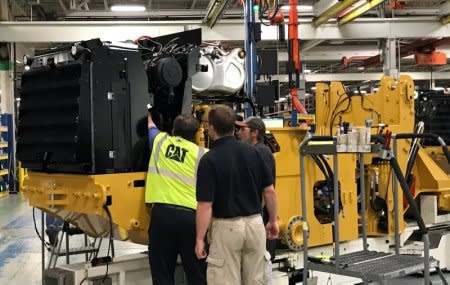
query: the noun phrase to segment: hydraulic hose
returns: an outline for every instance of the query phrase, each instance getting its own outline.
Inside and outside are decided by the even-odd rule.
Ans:
[[[444,140],[439,136],[435,134],[431,133],[422,133],[420,134],[409,133],[405,134],[397,134],[396,137],[398,139],[409,139],[413,138],[426,139],[433,139],[438,142],[441,146],[443,150],[444,155],[445,155],[448,162],[450,165],[450,152]]]
[[[409,188],[404,176],[403,175],[400,167],[397,160],[393,157],[389,160],[389,161],[392,168],[400,184],[402,190],[405,196],[408,201],[410,208],[416,220],[419,227],[419,231],[420,231],[422,235],[427,234],[427,229],[423,220],[421,216],[418,208],[411,193],[410,194]]]
[[[405,175],[405,179],[408,184],[409,188],[411,186],[412,182],[411,175],[412,169],[416,160],[419,149],[419,143],[420,139],[419,138],[415,138],[411,143],[409,156],[408,158],[406,170]],[[424,124],[421,120],[417,125],[414,132],[415,134],[419,134],[423,133],[424,128]]]

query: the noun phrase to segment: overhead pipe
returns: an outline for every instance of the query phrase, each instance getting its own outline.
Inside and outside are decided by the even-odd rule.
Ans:
[[[344,25],[349,22],[353,20],[366,12],[379,5],[385,2],[385,0],[368,0],[368,2],[346,14],[338,21],[339,26],[340,25]]]
[[[340,12],[345,9],[346,9],[360,0],[345,0],[343,1],[339,1],[339,2],[335,4],[320,15],[312,20],[315,27],[317,27],[326,22]]]

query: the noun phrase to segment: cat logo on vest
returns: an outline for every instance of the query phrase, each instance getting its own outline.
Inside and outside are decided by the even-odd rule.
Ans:
[[[166,150],[165,157],[166,157],[173,160],[184,163],[185,158],[188,151],[188,150],[172,144],[168,145],[168,146]]]

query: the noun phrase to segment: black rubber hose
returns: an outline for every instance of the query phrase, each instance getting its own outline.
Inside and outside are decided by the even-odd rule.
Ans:
[[[416,205],[413,197],[409,190],[408,184],[406,182],[405,178],[402,174],[402,172],[397,160],[393,157],[389,160],[392,168],[399,182],[403,192],[408,201],[408,203],[412,212],[415,217],[416,220],[419,227],[419,231],[420,231],[422,235],[427,233],[427,229],[418,209],[417,205]]]
[[[405,175],[405,179],[409,187],[411,186],[412,182],[411,175],[412,169],[415,163],[419,149],[416,144],[415,146],[413,146],[413,147],[410,159],[407,164]]]
[[[433,139],[437,141],[441,146],[448,162],[450,165],[450,152],[444,140],[439,136],[435,134],[431,133],[422,133],[420,134],[408,133],[406,134],[397,134],[396,137],[398,139],[407,139],[414,138],[429,139]]]
[[[319,155],[319,157],[321,160],[327,171],[328,175],[331,178],[329,179],[333,179],[334,175],[334,174],[328,162],[323,155]]]
[[[321,171],[325,177],[326,180],[328,181],[330,179],[328,174],[326,170],[325,169],[325,168],[319,159],[316,155],[311,155],[312,158]]]

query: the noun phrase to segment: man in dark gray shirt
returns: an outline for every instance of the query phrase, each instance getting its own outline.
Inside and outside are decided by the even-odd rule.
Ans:
[[[253,117],[249,117],[244,121],[236,121],[235,124],[237,128],[237,133],[239,140],[245,143],[253,146],[257,149],[266,165],[270,170],[273,176],[274,182],[276,173],[275,168],[275,161],[272,152],[269,147],[264,144],[264,135],[266,131],[265,125],[261,118],[252,116]]]
[[[261,118],[252,116],[253,117],[249,117],[243,121],[237,121],[235,122],[237,137],[238,135],[239,140],[247,144],[255,147],[258,152],[264,163],[270,170],[275,185],[276,170],[274,157],[269,147],[264,144],[264,135],[266,131],[265,125]],[[266,239],[266,247],[267,251],[271,254],[271,258],[274,259],[277,242],[276,240],[272,240]],[[263,209],[263,220],[264,224],[267,224],[269,215],[265,206]]]

